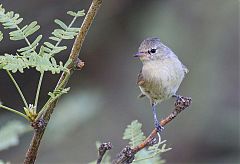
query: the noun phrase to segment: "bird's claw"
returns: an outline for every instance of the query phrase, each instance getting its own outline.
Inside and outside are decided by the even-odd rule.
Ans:
[[[176,98],[175,105],[177,107],[181,109],[181,110],[186,108],[190,106],[192,101],[193,100],[189,97],[186,97],[178,95],[174,95],[172,96]]]

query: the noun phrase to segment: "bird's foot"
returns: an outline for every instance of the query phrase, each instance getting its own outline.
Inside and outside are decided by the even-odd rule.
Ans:
[[[161,124],[157,121],[154,121],[154,125],[157,130],[158,133],[162,132],[164,129],[164,127],[160,125]]]
[[[175,94],[171,96],[174,98],[176,98],[176,101],[178,101],[183,97],[180,95]]]
[[[189,97],[186,97],[178,95],[173,95],[172,97],[176,98],[175,107],[177,107],[181,110],[186,108],[190,106],[192,101],[193,100]]]

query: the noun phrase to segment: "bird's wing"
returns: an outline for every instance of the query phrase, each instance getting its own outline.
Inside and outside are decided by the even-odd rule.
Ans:
[[[138,75],[137,83],[139,86],[143,85],[144,81],[142,71],[142,69]]]
[[[143,74],[142,73],[142,69],[138,75],[137,84],[140,86],[144,84]],[[146,96],[142,93],[137,97],[140,98],[144,97]]]

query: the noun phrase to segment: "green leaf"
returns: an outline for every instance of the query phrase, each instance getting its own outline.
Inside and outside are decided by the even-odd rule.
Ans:
[[[61,39],[53,36],[48,38],[54,41],[58,41],[56,42],[61,41]]]
[[[52,49],[56,46],[54,45],[53,44],[48,42],[44,42],[44,46],[45,45],[50,48]]]
[[[68,28],[67,31],[69,32],[73,32],[78,33],[80,29],[81,28],[77,28],[71,27],[72,28]]]
[[[61,29],[56,29],[54,30],[50,39],[56,43],[45,42],[40,48],[40,52],[35,52],[43,35],[39,35],[33,42],[28,41],[28,36],[32,35],[38,31],[40,27],[37,23],[37,21],[32,21],[29,25],[25,25],[22,27],[18,26],[23,20],[18,13],[14,13],[13,11],[6,12],[0,3],[0,22],[3,26],[3,27],[7,29],[11,29],[11,32],[9,32],[10,38],[12,40],[26,40],[27,46],[18,49],[16,55],[9,54],[5,54],[2,56],[0,56],[0,69],[8,70],[14,73],[18,71],[23,72],[27,68],[35,68],[36,70],[41,72],[46,71],[51,71],[52,74],[59,73],[68,70],[64,66],[62,62],[57,63],[53,56],[68,48],[65,46],[60,44],[62,40],[68,39],[72,39],[76,36],[79,29],[75,27],[71,27],[76,20],[77,17],[84,15],[84,11],[72,12],[75,16],[71,22],[68,26],[61,20],[57,19],[54,22],[59,25]],[[0,33],[0,41],[2,38],[1,31]]]
[[[70,89],[70,87],[66,88],[57,90],[52,91],[54,92],[49,92],[48,95],[53,99],[55,99],[59,97],[63,94],[66,94]]]
[[[4,56],[0,56],[0,68],[3,69],[8,70],[14,73],[18,71],[23,72],[23,69],[28,68],[29,68],[29,64],[27,59],[19,56],[15,56],[10,54],[5,54]]]
[[[161,159],[161,154],[166,152],[172,149],[170,148],[166,148],[166,143],[165,145],[166,140],[162,141],[160,136],[159,134],[159,139],[158,143],[153,145],[154,146],[149,146],[147,150],[147,148],[145,148],[137,153],[135,157],[134,163],[141,164],[149,163],[150,164],[160,164],[165,163],[165,160]]]
[[[142,125],[143,124],[139,123],[136,119],[135,121],[131,121],[133,122],[129,125],[127,127],[124,132],[123,137],[123,139],[131,140],[130,141],[129,143],[131,147],[134,147],[139,144],[146,138],[143,133],[141,129]]]
[[[161,159],[160,154],[170,150],[172,149],[170,148],[165,149],[166,145],[167,144],[163,144],[167,141],[166,140],[162,141],[159,135],[159,141],[158,143],[151,146],[150,145],[148,149],[145,148],[138,152],[135,156],[135,158],[134,163],[141,164],[161,164],[165,162],[165,161]],[[141,129],[142,126],[143,125],[136,120],[131,122],[131,124],[127,126],[124,133],[123,138],[124,139],[130,140],[129,145],[132,147],[134,147],[143,142],[146,137],[144,135]]]
[[[160,155],[155,155],[153,156],[152,152],[149,151],[145,148],[144,148],[135,155],[135,161],[134,159],[133,163],[140,164],[161,164],[165,163],[165,160],[161,159]]]
[[[41,26],[37,25],[33,27],[29,29],[30,30],[25,29],[25,37],[27,37],[31,35],[40,29],[40,27]],[[28,27],[29,27],[29,26],[28,25]],[[26,30],[27,30],[27,31],[26,32]]]
[[[24,47],[20,49],[16,50],[19,52],[24,54],[21,55],[25,55],[26,53],[30,53],[31,51],[35,51],[35,50],[39,43],[42,37],[42,35],[39,35],[35,40],[30,46]]]
[[[10,122],[9,122],[0,129],[0,151],[3,150],[8,149],[10,147],[15,146],[19,144],[19,137],[23,134],[30,131],[31,129],[31,127],[19,121],[12,121]]]
[[[65,30],[69,27],[65,24],[65,23],[58,19],[55,19],[54,22],[59,25],[59,26]]]
[[[80,17],[85,15],[84,11],[86,10],[82,10],[80,11],[75,12],[71,11],[68,11],[67,14],[72,16],[75,17]]]
[[[30,31],[37,26],[37,21],[34,21],[30,23],[22,32],[25,34],[29,31]]]

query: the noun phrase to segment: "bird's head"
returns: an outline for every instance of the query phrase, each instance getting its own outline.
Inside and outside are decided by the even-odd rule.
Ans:
[[[137,53],[133,56],[135,57],[139,57],[142,62],[152,61],[161,59],[168,56],[170,54],[171,50],[163,44],[161,42],[159,38],[148,38],[142,41],[144,42],[141,43]]]

